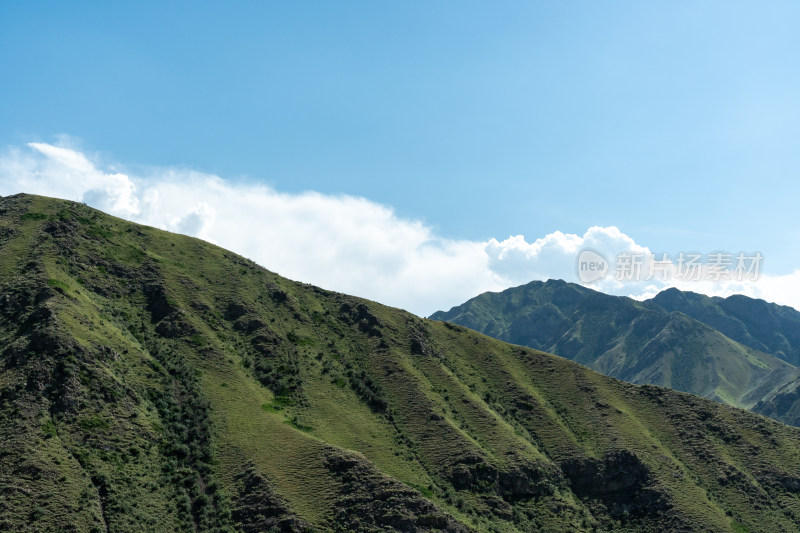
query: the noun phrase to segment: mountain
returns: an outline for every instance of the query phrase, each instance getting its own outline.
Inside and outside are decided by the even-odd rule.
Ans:
[[[685,292],[672,288],[661,292],[649,301],[668,311],[677,311],[711,326],[733,340],[760,351],[772,354],[789,363],[796,366],[800,365],[800,312],[788,306],[782,306],[742,295],[733,295],[726,298],[712,297],[691,292]]]
[[[800,312],[793,308],[739,295],[733,295],[726,298],[712,297],[691,292],[683,292],[676,289],[668,289],[656,295],[650,302],[668,311],[678,311],[705,323],[721,332],[730,338],[752,348],[773,354],[777,357],[796,366],[800,363]],[[800,378],[795,378],[769,390],[756,404],[749,407],[754,411],[795,426],[800,426]]]
[[[749,412],[656,386],[637,386],[607,377],[566,359],[505,343],[456,325],[426,320],[376,303],[287,280],[235,254],[199,240],[125,222],[76,203],[20,194],[0,201],[0,531],[511,531],[795,531],[800,519],[800,430]]]
[[[739,338],[761,347],[784,346],[781,356],[792,353],[790,341],[797,335],[790,326],[793,315],[789,309],[756,300],[742,303],[743,298],[713,299],[671,289],[649,301],[639,302],[629,298],[609,295],[559,280],[537,281],[496,293],[484,293],[449,311],[436,313],[430,318],[462,325],[505,341],[561,355],[610,376],[637,384],[653,384],[699,395],[734,406],[753,409],[762,401],[759,411],[791,424],[796,419],[764,405],[800,375],[797,369],[780,357],[762,352],[730,338],[701,320],[708,316],[715,317],[714,323],[725,323],[729,332],[738,323]],[[768,318],[760,320],[742,310],[751,309],[769,309]],[[784,323],[789,331],[769,333],[765,323]]]
[[[796,378],[782,385],[766,395],[752,408],[753,411],[786,423],[792,425],[800,427],[800,378]]]

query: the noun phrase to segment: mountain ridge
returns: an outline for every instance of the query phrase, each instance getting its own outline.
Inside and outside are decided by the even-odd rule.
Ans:
[[[800,312],[754,299],[752,305],[773,310],[769,316],[775,323],[780,316],[791,332],[786,335],[774,334],[743,322],[741,298],[714,299],[693,293],[683,293],[674,289],[660,293],[655,298],[641,302],[627,297],[609,295],[560,280],[549,280],[545,282],[538,281],[499,292],[482,294],[447,312],[435,312],[430,318],[460,324],[505,341],[561,355],[608,375],[634,383],[659,385],[704,396],[730,405],[772,413],[782,421],[792,423],[796,418],[778,414],[779,410],[768,405],[778,397],[779,391],[798,378],[798,369],[784,359],[793,355],[794,318],[800,319]],[[729,337],[700,319],[710,315],[733,331],[733,324],[739,324],[737,337],[754,345],[780,347],[777,355],[766,353]],[[739,301],[737,319],[722,311],[713,314],[714,304]],[[680,305],[687,300],[692,305]]]
[[[800,361],[800,312],[794,308],[740,295],[734,295],[726,297],[712,297],[688,291],[681,291],[671,288],[659,293],[648,301],[667,310],[679,310],[688,316],[707,324],[732,339],[757,350],[773,354],[796,367]]]
[[[34,196],[0,197],[0,527],[7,530],[352,531],[756,531],[790,531],[800,519],[800,431],[751,413],[659,387],[629,385],[553,355],[504,343],[459,326],[423,319],[391,307],[287,280],[213,244],[116,219],[80,204]]]

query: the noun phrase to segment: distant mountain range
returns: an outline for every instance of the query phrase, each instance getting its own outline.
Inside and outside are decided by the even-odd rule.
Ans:
[[[734,406],[750,409],[793,425],[800,425],[800,402],[797,394],[800,372],[796,366],[800,360],[800,311],[739,295],[726,298],[713,297],[672,289],[666,290],[649,300],[641,302],[625,297],[613,296],[560,280],[544,282],[537,281],[496,293],[484,293],[448,311],[434,313],[430,318],[465,326],[498,339],[566,357],[612,377],[639,384],[654,384],[692,393]]]
[[[751,348],[771,354],[795,366],[800,365],[800,311],[791,307],[779,305],[741,295],[733,295],[726,298],[708,296],[691,292],[685,292],[672,288],[661,292],[647,302],[657,305],[668,312],[677,311],[708,325],[734,340]]]
[[[123,221],[77,203],[19,194],[0,202],[0,531],[135,532],[505,532],[795,532],[800,519],[800,430],[717,402],[655,386],[637,386],[607,377],[566,359],[493,339],[461,326],[419,318],[401,310],[282,278],[235,254],[203,241]],[[509,320],[491,331],[524,334],[527,340],[613,372],[617,363],[632,367],[629,374],[686,384],[744,403],[770,375],[780,382],[794,371],[788,363],[730,340],[714,329],[680,314],[554,282],[528,287],[502,305]],[[479,320],[487,326],[495,309],[487,307]],[[736,378],[723,384],[728,365],[735,368]],[[512,318],[513,305],[534,315]]]

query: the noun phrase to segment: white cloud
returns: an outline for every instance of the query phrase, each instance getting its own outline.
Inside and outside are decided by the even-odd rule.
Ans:
[[[4,160],[3,166],[10,170],[9,175],[2,176],[5,187],[7,179],[18,181],[16,190],[83,201],[99,209],[127,218],[133,217],[139,213],[139,208],[135,185],[127,175],[116,173],[106,173],[99,170],[81,153],[68,148],[42,143],[29,143],[28,146],[43,156],[24,155],[17,150],[12,151]]]
[[[576,259],[582,249],[592,249],[607,258],[615,257],[619,252],[650,253],[647,248],[640,246],[614,226],[606,227],[593,226],[589,228],[583,236],[568,234],[557,231],[528,243],[523,235],[512,236],[500,242],[491,238],[484,249],[489,256],[491,269],[511,282],[519,284],[535,279],[559,278],[577,282]]]
[[[209,235],[212,227],[213,227],[216,214],[216,210],[205,202],[201,202],[196,205],[192,211],[169,225],[175,228],[177,232],[188,235],[196,236],[202,239],[208,240],[213,242]]]
[[[580,251],[588,248],[610,259],[622,252],[647,254],[651,252],[615,227],[590,227],[583,236],[556,231],[529,242],[521,235],[485,242],[449,239],[439,235],[420,221],[401,218],[391,208],[359,197],[326,195],[313,192],[286,194],[261,185],[229,181],[213,175],[179,169],[153,169],[143,176],[103,170],[77,149],[41,143],[30,143],[26,149],[12,148],[0,155],[0,195],[25,192],[82,201],[116,216],[208,240],[250,258],[269,269],[290,278],[380,301],[425,315],[439,309],[447,309],[487,290],[499,290],[535,279],[560,278],[577,282],[576,258]],[[784,277],[762,277],[759,282],[743,284],[685,282],[678,288],[723,295],[739,292],[800,308],[800,270]],[[656,280],[623,283],[614,280],[613,273],[591,287],[607,292],[643,298],[667,286]]]

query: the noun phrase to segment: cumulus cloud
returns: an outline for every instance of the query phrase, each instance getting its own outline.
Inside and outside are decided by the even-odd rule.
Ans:
[[[139,175],[111,172],[100,168],[77,150],[41,143],[30,143],[26,149],[13,148],[0,156],[0,195],[26,192],[81,201],[117,216],[167,230],[194,236],[213,242],[250,258],[267,268],[290,278],[369,298],[424,314],[453,305],[485,290],[498,290],[509,286],[504,279],[490,270],[483,243],[442,238],[421,222],[401,218],[389,207],[358,197],[325,195],[314,192],[286,194],[262,185],[224,180],[217,176],[181,169],[153,169]]]
[[[621,252],[642,253],[650,253],[647,248],[638,245],[629,237],[613,226],[607,227],[594,226],[589,228],[583,236],[556,231],[529,243],[523,235],[512,236],[502,241],[492,239],[486,244],[485,249],[490,261],[490,268],[510,281],[519,284],[535,279],[561,278],[576,282],[576,261],[580,252],[585,249],[592,250],[607,258],[615,257]]]
[[[101,171],[82,153],[69,148],[42,143],[29,143],[25,150],[14,146],[0,156],[0,180],[3,195],[15,192],[25,192],[81,201],[103,210],[128,218],[136,217],[140,211],[136,187],[132,179],[126,175],[118,173]]]
[[[587,248],[612,261],[621,253],[650,255],[650,249],[637,243],[616,227],[590,227],[582,236],[557,231],[529,241],[521,235],[486,242],[450,239],[437,234],[423,222],[400,217],[392,208],[358,197],[307,192],[290,195],[259,184],[237,182],[195,171],[160,167],[137,175],[105,169],[78,150],[62,145],[31,143],[25,147],[13,147],[0,155],[0,195],[26,192],[80,201],[125,219],[204,239],[239,253],[284,276],[334,290],[362,296],[424,315],[456,305],[482,292],[503,289],[537,279],[559,278],[577,282],[577,256]],[[642,298],[671,285],[698,292],[725,295],[738,292],[800,307],[800,291],[786,291],[785,286],[800,287],[800,271],[784,277],[762,277],[758,283],[734,283],[664,282],[656,278],[622,282],[610,275],[591,285],[600,291]],[[652,266],[645,261],[645,272]]]

